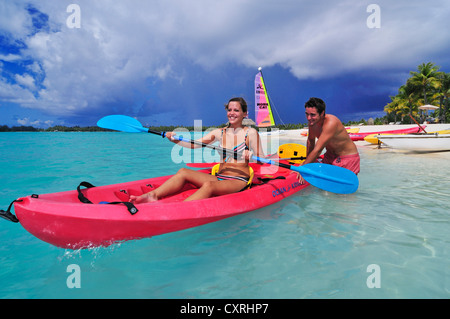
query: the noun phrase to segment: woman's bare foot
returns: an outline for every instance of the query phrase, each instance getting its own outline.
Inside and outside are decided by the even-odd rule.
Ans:
[[[137,204],[153,202],[158,200],[158,199],[155,194],[152,193],[154,192],[150,192],[139,196],[130,195],[130,197],[129,202]]]

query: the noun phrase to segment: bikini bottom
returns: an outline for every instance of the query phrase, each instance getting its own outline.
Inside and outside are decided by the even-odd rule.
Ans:
[[[220,174],[216,174],[215,176],[217,177],[219,181],[228,180],[238,180],[243,181],[247,183],[249,182],[249,178],[247,178],[239,176],[231,176]]]

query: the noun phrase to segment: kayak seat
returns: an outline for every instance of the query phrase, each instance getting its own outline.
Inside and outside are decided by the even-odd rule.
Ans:
[[[276,177],[272,175],[259,175],[261,176],[257,176],[253,182],[253,185],[256,186],[265,184],[273,180],[282,179],[286,179],[286,177],[284,176],[276,176]]]

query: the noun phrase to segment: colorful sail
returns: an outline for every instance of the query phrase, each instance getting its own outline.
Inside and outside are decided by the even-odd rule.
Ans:
[[[263,78],[261,71],[256,74],[255,80],[255,122],[258,127],[267,127],[274,126],[275,124],[272,113],[268,97]]]

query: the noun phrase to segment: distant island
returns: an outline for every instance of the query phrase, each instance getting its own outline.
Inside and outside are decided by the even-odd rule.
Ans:
[[[71,127],[59,125],[50,127],[46,129],[40,128],[36,128],[32,126],[17,126],[9,127],[5,125],[0,125],[0,132],[115,132],[112,130],[106,129],[96,126],[89,126],[85,127],[75,126]],[[346,126],[359,125],[384,125],[389,123],[389,119],[386,115],[385,117],[373,119],[372,118],[367,121],[364,119],[357,121],[350,121],[342,124]],[[194,126],[181,126],[153,126],[149,127],[150,130],[169,132],[179,128],[183,128],[193,132],[195,130]],[[307,124],[300,123],[296,124],[280,124],[271,129],[287,130],[293,130],[306,128]],[[222,127],[226,125],[224,124],[216,126],[202,126],[202,132],[210,128]],[[246,123],[247,126],[251,126],[258,130],[260,129],[253,124]],[[268,129],[272,128],[264,128],[264,130]]]
[[[89,126],[85,127],[75,126],[71,127],[59,125],[50,127],[46,129],[40,128],[36,128],[32,126],[17,126],[9,127],[5,125],[0,125],[0,132],[115,132],[114,130],[106,129],[96,126]],[[157,127],[153,126],[148,128],[157,131],[172,131],[178,128],[184,128],[190,131],[194,131],[194,126],[161,126]],[[210,127],[202,126],[202,131]]]
[[[0,125],[0,132],[115,132],[112,130],[106,129],[95,126],[89,126],[85,127],[75,126],[71,127],[58,125],[50,127],[46,129],[38,128],[31,126],[17,126],[9,127],[5,125]],[[363,119],[359,121],[350,121],[343,124],[346,126],[365,124],[363,125],[380,125],[387,124],[385,118],[376,118],[375,120],[371,119],[367,121]],[[195,130],[194,126],[181,126],[159,126],[157,127],[153,126],[148,128],[155,131],[163,131],[167,132],[172,131],[178,128],[183,128],[193,132]],[[307,127],[307,124],[298,123],[300,124],[281,124],[274,127],[271,129],[290,130],[301,129]],[[217,126],[202,126],[202,132],[210,128],[222,127],[226,125],[224,124]],[[253,127],[258,130],[260,129],[253,125],[247,125]],[[268,129],[272,128],[264,128],[264,130]]]
[[[64,126],[60,126],[60,125],[47,128],[48,129],[37,128],[30,126],[17,126],[9,127],[3,124],[0,128],[0,132],[92,132],[111,131],[106,129],[95,126],[82,127],[78,126],[70,127]]]

